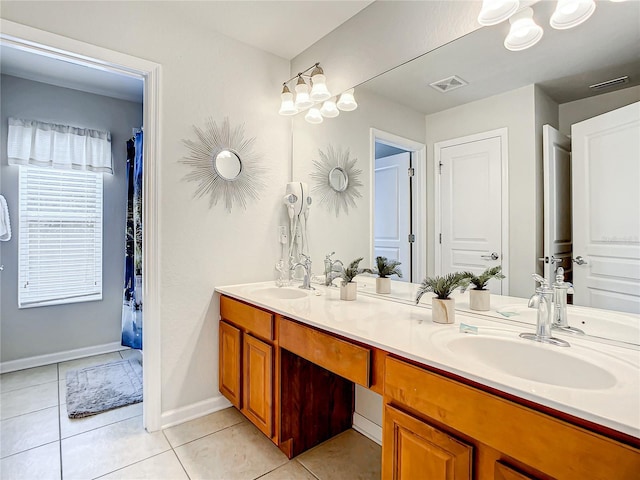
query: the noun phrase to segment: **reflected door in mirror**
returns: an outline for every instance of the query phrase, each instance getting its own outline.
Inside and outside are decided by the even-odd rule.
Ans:
[[[502,137],[491,132],[483,134],[460,138],[436,144],[436,161],[440,164],[439,174],[441,242],[440,247],[440,274],[444,274],[462,271],[469,271],[479,275],[488,268],[501,264],[502,240]],[[503,294],[500,280],[491,280],[489,286],[492,293]]]
[[[583,261],[574,264],[574,304],[640,314],[640,101],[632,104],[572,125],[573,185],[574,258],[582,257]]]

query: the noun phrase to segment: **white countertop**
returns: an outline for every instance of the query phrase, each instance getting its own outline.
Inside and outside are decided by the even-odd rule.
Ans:
[[[359,294],[356,301],[340,301],[339,289],[314,285],[317,290],[297,299],[280,299],[269,296],[264,292],[276,288],[272,282],[215,287],[217,292],[236,298],[315,327],[353,339],[435,368],[443,370],[496,389],[607,427],[640,438],[640,350],[564,336],[572,345],[564,348],[519,339],[518,332],[533,331],[532,327],[496,318],[457,311],[455,325],[442,325],[431,322],[431,308]],[[572,388],[533,381],[507,374],[467,355],[452,352],[445,344],[454,337],[464,337],[468,334],[458,332],[460,322],[478,327],[478,336],[506,339],[510,342],[521,342],[542,349],[565,353],[596,365],[616,376],[615,386],[601,389]],[[426,295],[421,302],[428,303],[430,298]],[[557,368],[564,368],[558,361]]]

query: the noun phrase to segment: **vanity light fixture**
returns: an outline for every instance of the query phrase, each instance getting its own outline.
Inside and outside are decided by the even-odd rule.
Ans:
[[[284,82],[281,94],[281,102],[279,114],[284,115],[294,115],[308,109],[304,119],[313,124],[321,124],[324,118],[334,118],[340,114],[340,110],[347,111],[354,111],[357,107],[352,88],[346,91],[336,99],[327,88],[324,72],[319,63],[315,64]],[[295,96],[289,88],[289,84],[296,79]]]
[[[311,107],[313,108],[310,108],[305,116],[305,120],[310,123],[313,124],[319,124],[323,122],[323,117],[319,109],[315,107]]]
[[[520,51],[528,48],[536,44],[543,37],[543,29],[533,21],[533,10],[528,7],[518,12],[509,18],[511,26],[509,33],[505,39],[504,44],[505,48],[512,51]]]
[[[550,24],[553,28],[561,30],[572,28],[581,24],[587,20],[594,12],[596,8],[596,4],[594,0],[559,0],[555,10],[550,19]]]
[[[352,88],[347,90],[341,94],[337,103],[337,109],[344,111],[352,111],[356,109],[358,105],[354,97],[354,89]]]
[[[497,24],[507,19],[517,11],[519,7],[519,0],[483,0],[482,8],[478,17],[478,22],[484,26],[489,26]]]
[[[297,83],[295,89],[296,93],[295,100],[295,107],[299,110],[303,110],[312,106],[314,103],[311,99],[309,93],[309,88],[301,74],[299,74]]]
[[[281,96],[281,106],[279,112],[280,115],[293,115],[297,114],[299,110],[296,107],[293,100],[293,95],[290,91],[287,85],[285,84],[282,91]]]
[[[334,118],[338,116],[340,112],[337,107],[334,98],[330,98],[324,102],[320,110],[323,117],[330,118]]]

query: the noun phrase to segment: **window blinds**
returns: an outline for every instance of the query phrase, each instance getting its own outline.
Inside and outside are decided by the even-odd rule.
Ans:
[[[102,216],[103,182],[102,175],[90,172],[62,171],[32,167],[21,167],[19,177],[19,271],[18,300],[20,308],[102,299]]]

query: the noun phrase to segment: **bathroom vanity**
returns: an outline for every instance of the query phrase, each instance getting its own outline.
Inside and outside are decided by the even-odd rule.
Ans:
[[[384,479],[507,479],[546,478],[633,479],[640,473],[640,356],[639,350],[579,339],[571,340],[570,352],[516,338],[522,327],[458,312],[457,321],[473,325],[478,334],[459,333],[459,325],[435,325],[429,308],[364,296],[353,302],[340,301],[338,289],[318,287],[316,292],[274,287],[270,282],[216,288],[220,295],[220,392],[290,458],[352,426],[355,383],[383,395],[382,471]],[[555,373],[536,377],[549,357]],[[496,365],[483,354],[499,354]]]

